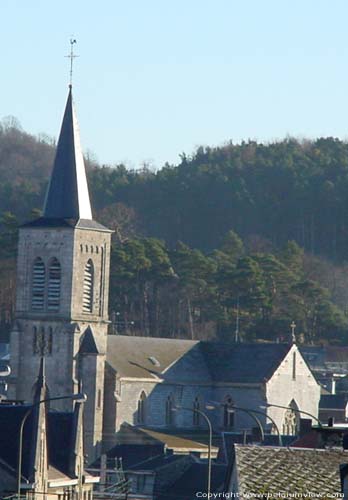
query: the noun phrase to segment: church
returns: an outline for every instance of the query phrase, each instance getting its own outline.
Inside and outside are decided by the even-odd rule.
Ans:
[[[84,412],[85,447],[89,464],[115,443],[115,434],[123,423],[162,429],[183,428],[189,429],[206,428],[197,411],[210,411],[215,430],[238,430],[251,428],[254,424],[250,415],[233,411],[234,405],[258,410],[272,403],[306,411],[316,417],[321,389],[295,343],[283,344],[226,344],[175,339],[132,337],[108,334],[108,302],[111,231],[93,219],[79,132],[70,85],[52,172],[41,217],[22,226],[19,232],[15,321],[11,334],[10,347],[11,376],[8,381],[10,399],[31,401],[41,359],[45,357],[47,389],[52,398],[83,391],[88,396]],[[284,409],[269,407],[261,419],[265,427],[270,426],[268,415],[284,434],[295,434],[299,424],[298,414]],[[71,400],[56,401],[54,408],[60,411],[72,411]]]

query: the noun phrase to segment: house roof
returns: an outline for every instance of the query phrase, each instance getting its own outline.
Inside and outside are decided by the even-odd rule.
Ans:
[[[108,336],[107,361],[120,377],[160,379],[168,380],[172,379],[177,381],[188,380],[192,382],[260,383],[269,380],[290,349],[292,345],[276,343],[258,344],[243,344],[212,342],[201,342],[189,340],[115,335]]]
[[[177,500],[192,500],[197,498],[197,492],[206,492],[207,488],[207,463],[192,463],[178,479],[167,488],[170,492],[170,498]],[[223,486],[227,468],[222,464],[212,464],[211,483],[211,492],[221,492]],[[159,494],[156,500],[168,500],[168,491]]]
[[[163,454],[152,457],[140,462],[133,466],[127,470],[136,471],[154,471],[156,470],[183,459],[183,455],[176,455],[167,453],[163,453]]]
[[[347,404],[347,396],[344,394],[324,394],[326,395],[321,395],[321,397],[319,403],[319,409],[323,410],[324,409],[330,409],[343,410],[346,408]]]
[[[300,346],[299,349],[301,353],[313,371],[322,372],[348,373],[348,347],[344,346]]]
[[[27,405],[15,405],[2,403],[0,406],[0,460],[6,463],[10,468],[17,472],[18,464],[19,438],[19,433],[22,420],[28,411],[33,406]],[[23,477],[28,477],[30,465],[30,451],[33,433],[33,412],[28,417],[24,427],[23,434],[22,472]]]
[[[310,492],[322,497],[326,494],[341,493],[340,482],[339,465],[348,461],[348,452],[344,451],[328,449],[319,450],[315,449],[285,448],[235,445],[235,461],[234,465],[237,469],[237,476],[239,487],[239,495],[244,494],[261,495],[271,493],[276,494],[280,492],[302,494]]]

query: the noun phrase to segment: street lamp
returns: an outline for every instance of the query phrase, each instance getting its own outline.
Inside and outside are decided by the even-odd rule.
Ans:
[[[261,438],[261,442],[265,441],[264,440],[264,431],[260,420],[256,415],[255,416],[251,410],[243,408],[233,405],[233,407],[228,408],[227,411],[229,413],[234,413],[236,409],[238,411],[242,411],[248,414],[256,423],[260,431]],[[211,410],[212,410],[216,409],[216,405],[210,404],[206,405],[206,409]],[[224,406],[224,403],[219,403],[219,406]]]
[[[276,404],[269,403],[265,403],[265,405],[259,407],[266,410],[269,407],[281,408],[282,409],[291,410],[297,413],[303,414],[309,416],[317,422],[320,428],[322,428],[323,427],[321,421],[315,416],[308,412],[294,408],[290,406],[284,406]]]
[[[10,366],[6,365],[1,367],[0,368],[0,377],[6,377],[10,375],[11,374],[11,370]]]
[[[198,409],[189,408],[189,407],[176,406],[177,407],[172,407],[173,411],[184,410],[201,415],[206,422],[208,426],[209,431],[208,454],[208,466],[207,489],[207,498],[210,498],[211,488],[211,459],[212,437],[212,425],[210,420],[206,414],[202,411]]]
[[[243,411],[249,414],[257,423],[257,424],[261,430],[262,429],[261,435],[263,440],[264,438],[264,433],[260,420],[253,414],[258,414],[263,416],[269,419],[272,423],[277,432],[278,436],[278,438],[279,446],[283,447],[282,438],[279,429],[273,418],[272,418],[266,413],[255,409],[239,407],[235,405],[230,406],[230,410],[237,409],[235,410]],[[206,407],[209,409],[215,409],[217,405],[218,406],[224,406],[224,403],[218,402],[217,403],[213,402],[213,404]],[[232,412],[231,410],[230,413]]]
[[[19,436],[18,466],[17,489],[17,496],[18,500],[20,500],[21,481],[22,469],[22,462],[23,440],[23,432],[25,423],[28,417],[35,408],[44,403],[60,400],[69,399],[82,403],[87,400],[87,395],[82,393],[68,395],[44,399],[37,402],[32,405],[31,406],[24,415],[21,422]]]

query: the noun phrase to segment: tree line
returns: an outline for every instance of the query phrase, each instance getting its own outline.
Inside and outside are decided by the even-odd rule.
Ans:
[[[272,340],[290,337],[290,322],[295,321],[297,337],[305,342],[330,341],[346,342],[348,293],[346,257],[348,246],[348,144],[335,138],[300,141],[289,138],[265,145],[251,141],[214,148],[200,147],[190,156],[182,154],[178,165],[165,165],[156,172],[147,168],[128,170],[124,165],[102,166],[87,160],[87,170],[95,218],[115,230],[111,263],[110,308],[112,315],[112,332],[159,336],[195,338],[246,339],[260,338]],[[36,138],[25,133],[12,118],[0,122],[0,250],[2,294],[0,298],[0,328],[4,332],[12,320],[15,282],[14,269],[18,224],[39,215],[54,154],[54,141],[45,137]]]

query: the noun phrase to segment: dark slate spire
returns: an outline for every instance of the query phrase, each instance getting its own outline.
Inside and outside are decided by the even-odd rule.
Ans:
[[[68,97],[57,147],[55,159],[50,181],[47,192],[44,208],[44,218],[59,219],[92,219],[91,207],[90,203],[84,162],[80,143],[79,130],[78,124],[73,105],[72,94],[72,89],[70,84]]]

